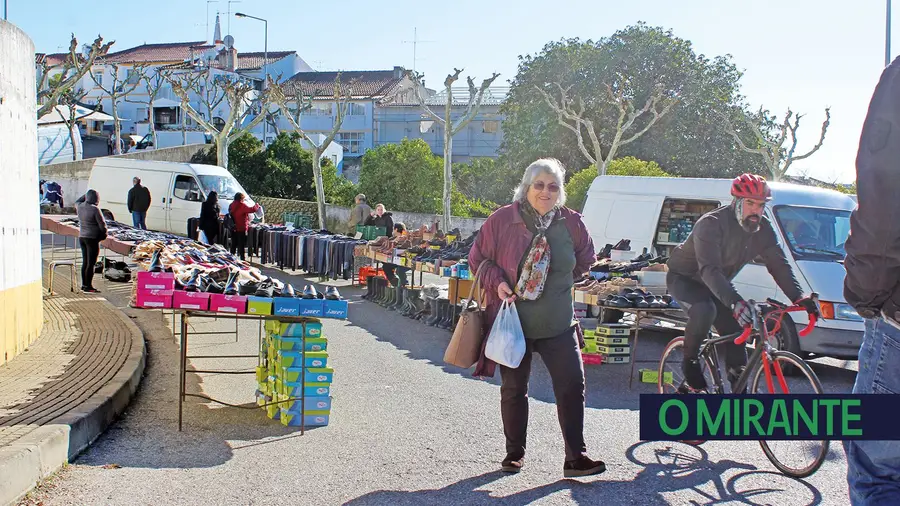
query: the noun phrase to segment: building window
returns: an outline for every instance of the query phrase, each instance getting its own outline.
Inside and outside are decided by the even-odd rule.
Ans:
[[[315,102],[311,104],[311,108],[302,113],[309,116],[319,116],[328,117],[333,115],[332,111],[333,109],[333,103],[315,103]]]
[[[98,87],[103,85],[103,72],[101,71],[99,72],[94,72],[92,73],[93,77],[94,80]]]
[[[365,116],[365,106],[361,104],[350,103],[348,105],[346,115],[349,116]]]
[[[129,84],[133,84],[139,81],[139,76],[137,72],[133,69],[128,69],[126,75],[126,82]]]
[[[337,134],[336,139],[337,143],[342,145],[345,153],[351,155],[357,155],[362,153],[362,145],[365,140],[365,132],[342,132]]]
[[[483,133],[497,133],[499,128],[499,121],[493,120],[482,121],[483,127]]]
[[[148,121],[149,117],[148,112],[150,108],[144,107],[140,107],[136,109],[135,121],[141,122]]]

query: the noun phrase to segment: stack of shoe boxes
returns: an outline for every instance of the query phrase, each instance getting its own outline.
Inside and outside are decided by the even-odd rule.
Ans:
[[[266,405],[267,416],[287,426],[304,426],[308,427],[323,426],[329,423],[331,403],[330,391],[334,370],[328,366],[327,339],[323,335],[321,322],[311,319],[303,323],[289,323],[272,320],[266,321],[266,336],[264,348],[261,352],[261,364],[257,369],[257,378],[259,383],[258,398],[259,405]]]
[[[633,330],[628,324],[599,324],[595,330],[584,330],[585,346],[582,350],[583,363],[588,364],[598,364],[602,363],[613,364],[624,364],[630,362],[630,347],[629,338]]]
[[[151,308],[156,309],[173,307],[173,299],[175,280],[173,273],[140,271],[137,275],[135,306],[141,308]]]

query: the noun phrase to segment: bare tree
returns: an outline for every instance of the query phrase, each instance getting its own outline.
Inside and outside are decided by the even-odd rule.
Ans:
[[[95,61],[107,54],[114,41],[109,42],[104,44],[102,37],[98,35],[93,44],[86,49],[85,54],[79,54],[77,40],[73,33],[71,40],[67,57],[63,62],[56,65],[49,65],[45,58],[40,64],[39,77],[37,81],[37,102],[42,105],[38,108],[37,117],[39,118],[51,112],[58,104],[63,94],[72,89],[90,70]],[[51,83],[51,74],[63,76],[59,79]]]
[[[159,146],[155,124],[154,111],[154,105],[163,88],[167,84],[168,79],[171,74],[171,70],[158,68],[152,68],[142,65],[135,65],[134,70],[138,80],[143,83],[147,93],[146,100],[129,100],[126,96],[125,101],[133,103],[148,104],[148,110],[149,128],[154,148]]]
[[[423,74],[417,73],[413,78],[417,99],[427,115],[444,129],[444,179],[442,228],[449,232],[451,225],[452,164],[452,142],[453,136],[462,131],[477,114],[487,90],[493,82],[500,74],[494,73],[491,78],[484,79],[480,88],[476,88],[472,77],[467,77],[469,98],[466,108],[462,115],[454,121],[452,117],[452,109],[453,101],[452,86],[458,79],[463,70],[454,68],[454,74],[448,74],[444,82],[446,97],[445,111],[443,118],[436,114],[428,105],[424,91]]]
[[[602,151],[602,143],[607,140],[608,135],[604,130],[599,117],[595,120],[588,118],[589,113],[582,97],[568,97],[571,86],[565,88],[559,83],[553,83],[559,92],[559,99],[551,92],[535,85],[536,90],[543,96],[546,102],[556,113],[559,124],[575,133],[579,147],[584,156],[596,166],[599,175],[605,175],[608,166],[620,148],[638,139],[644,134],[677,103],[677,98],[665,96],[662,88],[658,87],[647,100],[642,108],[636,109],[633,100],[625,95],[625,86],[619,86],[616,91],[608,83],[602,100],[605,105],[614,107],[617,114],[615,130],[608,142],[609,146],[605,157]],[[646,114],[650,115],[643,127],[638,129],[634,122]],[[591,144],[589,149],[585,144],[583,132],[587,132]],[[626,137],[626,133],[630,132],[633,128],[637,131]]]
[[[119,66],[116,62],[107,64],[111,71],[111,82],[105,86],[103,78],[104,73],[97,74],[91,73],[92,79],[95,83],[111,100],[111,111],[114,123],[114,134],[115,144],[114,152],[116,155],[121,154],[121,121],[118,114],[118,107],[119,101],[135,90],[139,83],[138,79],[123,78],[119,76]]]
[[[72,148],[73,161],[78,160],[78,151],[76,147],[75,129],[77,128],[77,109],[78,103],[86,96],[86,91],[80,89],[70,89],[64,92],[59,98],[59,103],[55,110],[57,114],[62,120],[66,124]],[[58,106],[64,106],[65,110],[62,109]]]
[[[181,98],[182,110],[192,117],[202,128],[215,137],[217,146],[217,165],[228,168],[228,146],[243,134],[250,131],[267,117],[266,110],[268,105],[267,90],[252,98],[255,88],[245,79],[223,75],[212,76],[209,70],[203,70],[192,75],[183,75],[181,79],[169,78],[173,91]],[[212,121],[214,110],[225,100],[229,106],[229,111],[221,126],[217,127]],[[209,119],[205,118],[190,104],[190,90],[196,91],[207,110]],[[257,114],[247,125],[241,126],[251,114]],[[199,83],[204,83],[204,89],[200,89]]]
[[[268,86],[270,100],[278,106],[284,116],[295,130],[310,144],[313,155],[313,169],[318,211],[319,228],[324,230],[326,212],[324,187],[321,164],[321,159],[325,151],[333,141],[336,135],[341,128],[350,100],[353,95],[353,81],[349,83],[346,89],[342,86],[339,73],[333,84],[333,98],[336,109],[332,129],[321,143],[315,140],[301,128],[301,118],[303,113],[312,107],[312,96],[304,96],[299,92],[285,91],[285,85],[276,83],[270,76]],[[289,102],[294,102],[297,107],[291,108]]]
[[[794,114],[789,108],[781,124],[775,124],[775,116],[771,117],[762,108],[754,115],[750,115],[742,110],[738,113],[742,120],[743,126],[752,133],[756,143],[754,147],[748,147],[742,139],[740,134],[744,129],[737,130],[728,116],[722,115],[725,131],[733,137],[743,151],[758,154],[762,157],[773,180],[777,181],[784,177],[794,161],[806,159],[820,149],[823,144],[827,129],[830,123],[830,108],[826,107],[825,112],[825,119],[822,125],[819,141],[811,150],[801,155],[795,155],[798,142],[797,134],[800,124],[801,114]],[[790,135],[790,147],[784,146]],[[771,130],[775,130],[775,134],[767,135]]]

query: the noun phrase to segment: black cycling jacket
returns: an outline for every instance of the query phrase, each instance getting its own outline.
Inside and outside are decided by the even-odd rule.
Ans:
[[[729,205],[706,214],[698,220],[686,241],[675,248],[667,263],[669,271],[692,278],[705,284],[719,300],[730,307],[742,299],[731,282],[740,270],[758,256],[762,257],[768,270],[784,293],[794,302],[802,298],[802,291],[779,243],[771,222],[763,215],[758,232],[753,233],[745,231],[737,220],[733,207]]]

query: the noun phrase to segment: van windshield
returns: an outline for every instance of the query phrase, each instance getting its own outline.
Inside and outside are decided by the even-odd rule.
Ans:
[[[236,192],[240,192],[247,196],[246,192],[233,176],[209,175],[197,175],[206,196],[212,191],[216,191],[219,199],[232,200]]]
[[[845,248],[845,243],[849,235],[850,225],[850,211],[846,210],[791,206],[777,206],[774,211],[777,220],[795,258],[826,261],[842,261],[846,255]]]

